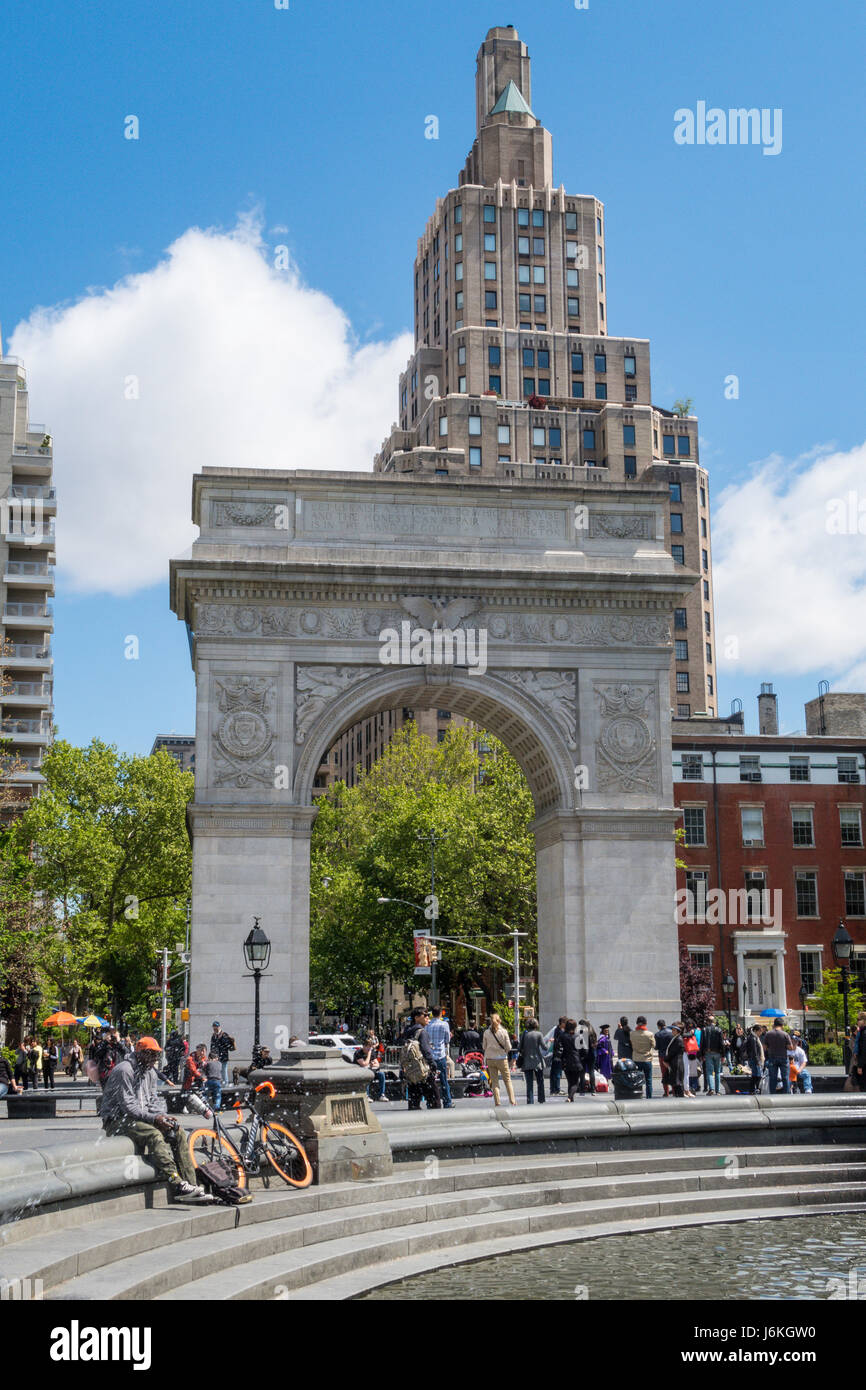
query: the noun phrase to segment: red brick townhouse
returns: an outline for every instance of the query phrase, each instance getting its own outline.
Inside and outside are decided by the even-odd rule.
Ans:
[[[677,871],[679,938],[697,962],[712,970],[719,1004],[730,1001],[731,1014],[752,1023],[766,1007],[777,1007],[801,1018],[801,989],[813,990],[825,969],[834,967],[832,940],[841,919],[854,941],[850,979],[866,992],[866,850],[863,837],[866,814],[866,695],[826,694],[806,704],[806,733],[779,735],[773,686],[764,684],[759,699],[759,735],[745,736],[742,711],[724,719],[695,717],[671,720],[675,803],[682,808],[686,844],[679,856],[689,867]],[[824,1035],[825,1021],[819,1012],[806,1013],[807,1030],[814,1039]],[[727,974],[736,986],[725,995],[721,985]]]

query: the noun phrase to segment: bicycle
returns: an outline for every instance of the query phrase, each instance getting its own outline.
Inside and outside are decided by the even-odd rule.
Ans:
[[[281,1123],[264,1120],[247,1092],[233,1103],[232,1109],[237,1112],[236,1123],[241,1132],[237,1146],[229,1139],[216,1111],[212,1111],[213,1127],[196,1129],[189,1136],[189,1151],[192,1162],[197,1167],[216,1160],[227,1159],[236,1169],[236,1187],[245,1190],[249,1177],[260,1176],[269,1187],[270,1167],[288,1184],[297,1188],[305,1188],[312,1182],[313,1172],[307,1155],[300,1141]],[[276,1093],[272,1083],[265,1081],[255,1087],[255,1093],[266,1091],[272,1100]],[[249,1123],[241,1122],[241,1110],[248,1105],[251,1111]]]

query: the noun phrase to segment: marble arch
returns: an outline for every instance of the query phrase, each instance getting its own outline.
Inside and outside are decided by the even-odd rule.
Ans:
[[[197,692],[195,797],[188,810],[194,851],[191,1027],[197,1041],[218,1017],[247,1056],[251,1045],[251,984],[243,976],[241,945],[253,915],[260,916],[273,944],[270,974],[263,982],[263,1041],[307,1028],[310,836],[315,814],[311,785],[322,755],[344,729],[379,709],[444,705],[491,729],[511,748],[527,775],[536,806],[540,995],[545,1024],[564,1012],[606,1022],[624,1012],[671,1013],[678,1001],[670,735],[669,678],[671,612],[696,577],[673,562],[664,544],[665,488],[596,483],[421,479],[415,476],[207,468],[193,481],[193,518],[201,530],[189,556],[171,562],[172,608],[188,627]],[[486,670],[457,665],[381,665],[382,630],[408,619],[419,607],[486,636]]]

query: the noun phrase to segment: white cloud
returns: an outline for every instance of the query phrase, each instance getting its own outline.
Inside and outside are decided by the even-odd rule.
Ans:
[[[800,675],[812,672],[832,677],[836,689],[866,688],[866,444],[845,452],[813,449],[790,464],[776,455],[755,465],[746,481],[728,487],[717,497],[713,520],[717,655],[724,672]],[[730,636],[738,641],[739,660],[726,659],[725,644]]]
[[[243,219],[232,233],[191,228],[171,246],[161,264],[67,305],[38,310],[13,332],[8,351],[24,360],[31,388],[31,417],[45,422],[55,442],[55,479],[58,489],[58,563],[73,590],[124,594],[167,578],[169,557],[189,547],[195,533],[189,518],[191,478],[203,465],[367,470],[396,413],[397,378],[412,348],[407,333],[389,342],[359,344],[344,313],[327,296],[304,285],[295,270],[274,270],[255,220]]]

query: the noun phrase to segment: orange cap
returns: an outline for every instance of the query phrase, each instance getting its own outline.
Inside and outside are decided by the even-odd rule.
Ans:
[[[154,1038],[150,1036],[142,1036],[136,1044],[136,1050],[147,1050],[161,1052],[162,1050],[160,1043]]]

